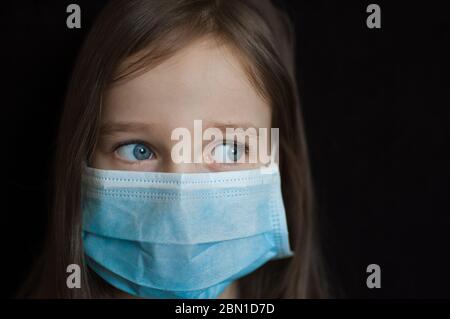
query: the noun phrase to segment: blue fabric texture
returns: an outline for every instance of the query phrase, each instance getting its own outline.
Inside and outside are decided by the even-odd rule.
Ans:
[[[130,294],[147,298],[216,298],[234,281],[252,272],[270,260],[293,256],[289,245],[285,211],[282,199],[278,167],[273,163],[270,168],[236,171],[205,173],[168,173],[107,170],[84,167],[82,183],[83,244],[87,265],[111,285]]]

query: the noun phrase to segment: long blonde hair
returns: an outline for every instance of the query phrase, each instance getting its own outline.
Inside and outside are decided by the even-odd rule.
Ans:
[[[244,298],[318,298],[327,297],[327,287],[322,268],[313,204],[313,192],[306,144],[295,77],[295,34],[287,15],[272,5],[269,1],[233,0],[114,0],[109,3],[100,14],[88,36],[79,55],[68,89],[58,136],[58,146],[54,161],[53,188],[53,202],[47,242],[41,258],[22,295],[29,296],[68,298],[91,298],[112,296],[112,289],[85,266],[81,237],[80,184],[82,163],[91,155],[97,140],[103,93],[111,83],[133,76],[165,60],[196,38],[207,35],[225,43],[237,51],[250,80],[258,92],[269,101],[272,108],[272,126],[280,129],[280,163],[283,197],[286,209],[291,246],[295,253],[293,258],[269,262],[254,272],[239,280],[240,296]],[[66,289],[66,266],[74,263],[82,266],[82,289]],[[132,55],[140,57],[118,73],[119,66]]]

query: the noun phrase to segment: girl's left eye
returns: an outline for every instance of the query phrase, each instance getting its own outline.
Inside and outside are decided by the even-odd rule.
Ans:
[[[140,161],[149,160],[154,158],[155,154],[150,148],[143,144],[139,143],[132,143],[130,144],[123,145],[119,147],[118,147],[116,151],[119,156],[128,161]]]
[[[214,148],[212,154],[213,158],[216,163],[235,163],[244,155],[246,150],[245,146],[235,143],[230,143],[224,142]]]

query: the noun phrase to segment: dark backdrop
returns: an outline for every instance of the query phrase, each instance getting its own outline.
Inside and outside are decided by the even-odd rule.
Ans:
[[[282,2],[296,23],[298,35],[298,76],[318,202],[322,241],[330,273],[341,297],[450,297],[450,259],[448,246],[450,237],[449,110],[450,104],[449,53],[446,46],[450,39],[450,11],[438,3],[424,2],[420,6],[408,1],[392,3],[373,1],[381,6],[382,29],[367,29],[366,22],[368,1],[291,1]],[[26,1],[4,1],[0,4],[2,80],[2,165],[4,204],[2,208],[2,295],[10,298],[30,268],[30,264],[42,243],[47,215],[49,159],[55,147],[56,128],[62,105],[64,93],[77,51],[94,18],[106,1],[80,0]],[[66,8],[70,2],[81,5],[82,30],[68,29],[65,24],[67,15]],[[366,266],[373,263],[380,264],[382,273],[380,289],[368,289],[366,285]]]

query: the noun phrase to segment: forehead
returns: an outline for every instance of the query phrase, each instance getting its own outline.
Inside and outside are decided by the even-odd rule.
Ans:
[[[258,94],[249,81],[247,76],[238,59],[226,45],[219,45],[214,41],[207,39],[201,39],[194,42],[170,58],[148,71],[123,83],[113,86],[105,92],[105,105],[102,116],[103,122],[125,121],[129,122],[138,121],[165,124],[170,127],[191,126],[193,120],[197,119],[235,123],[248,122],[257,127],[269,127],[271,114],[269,105]]]

